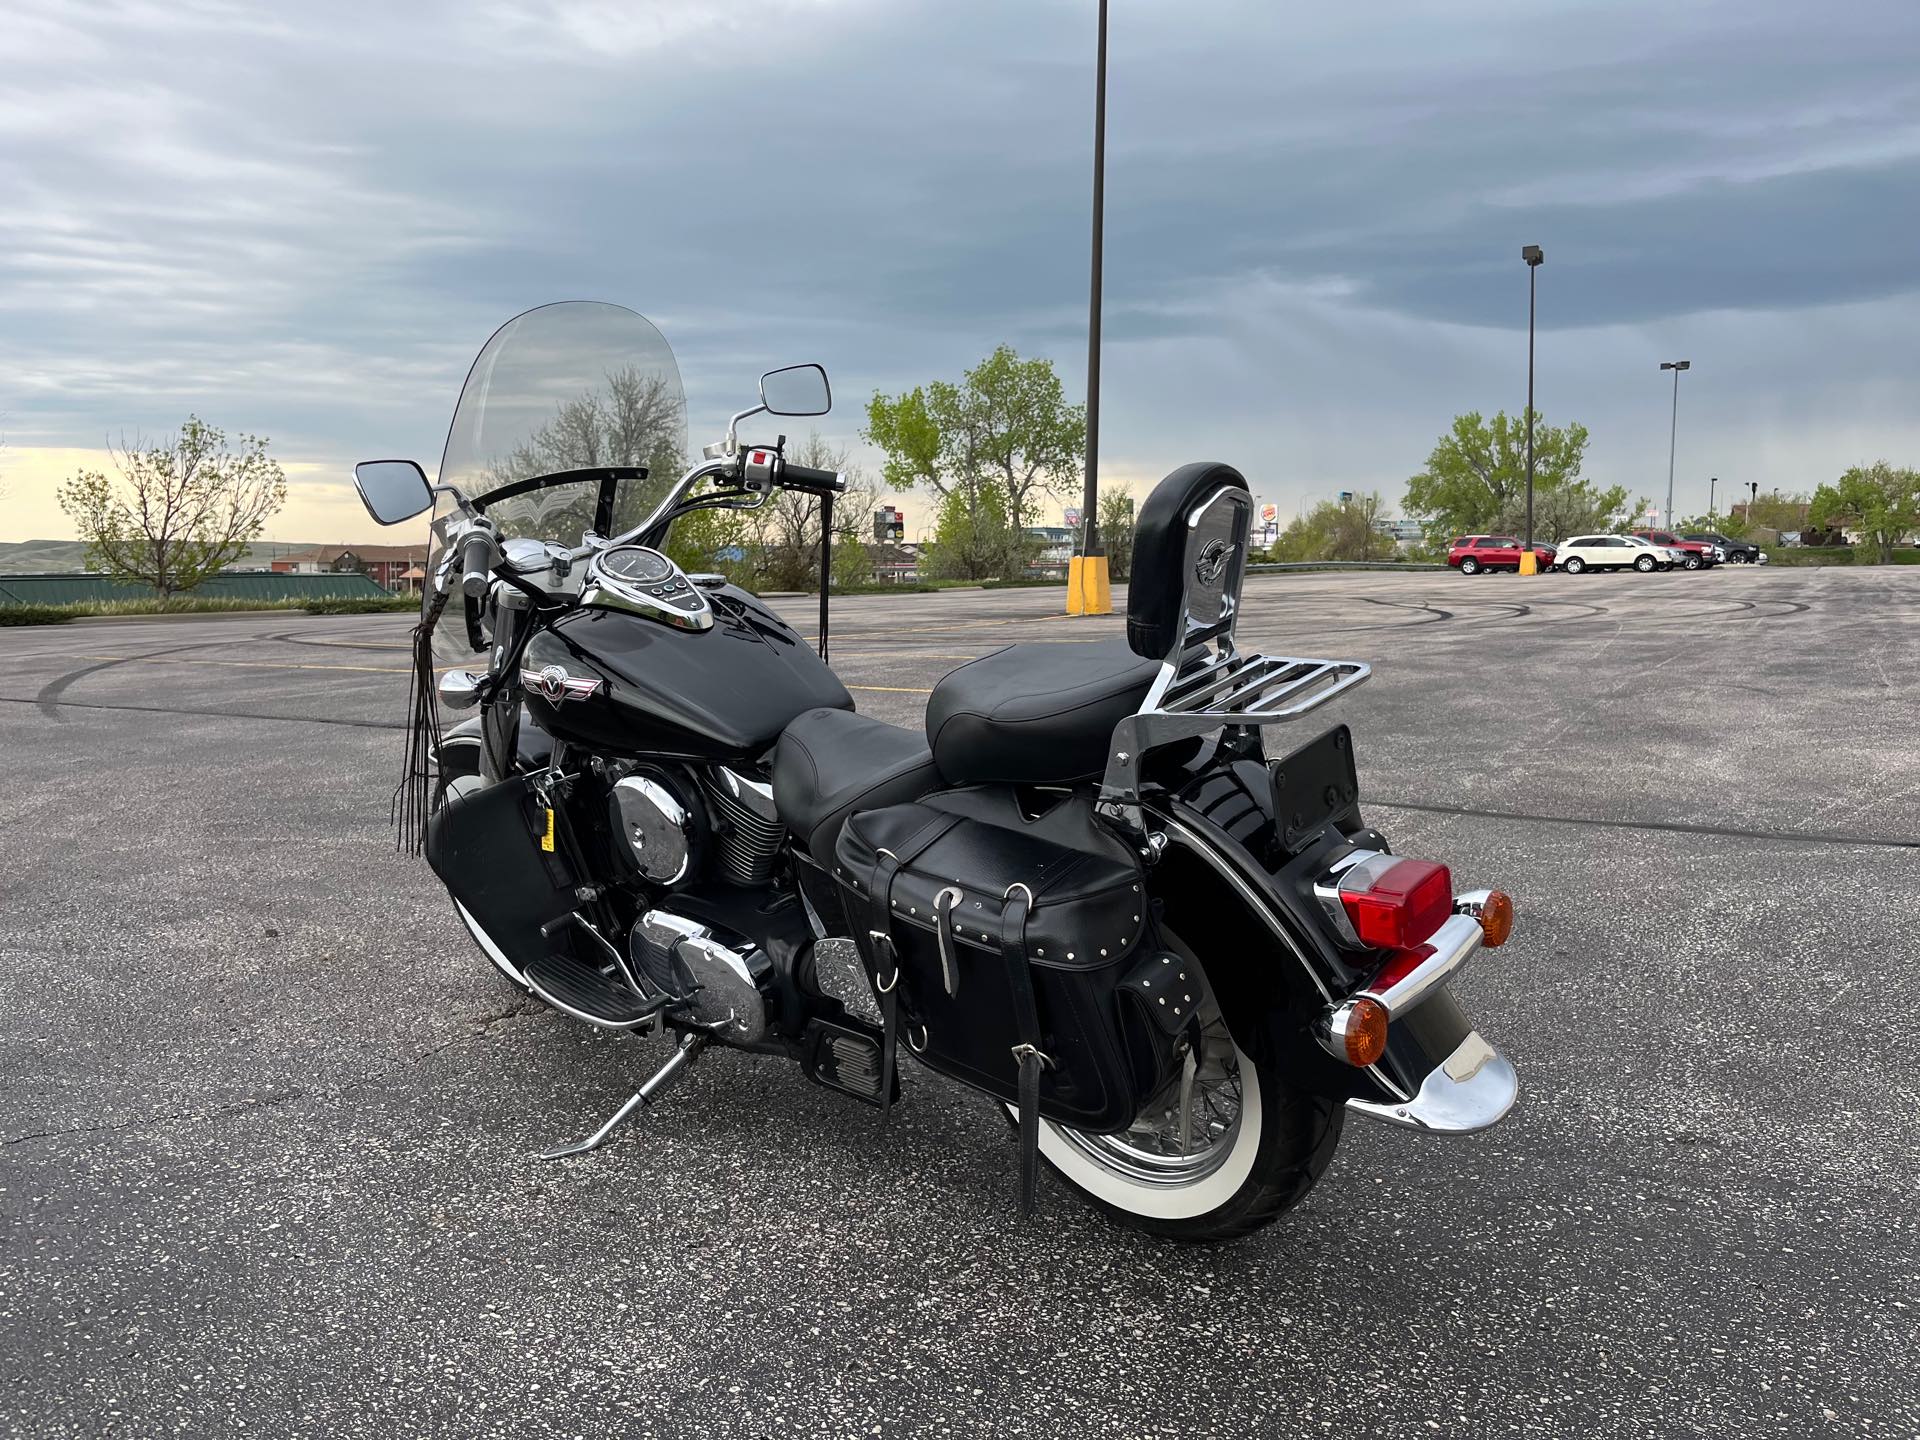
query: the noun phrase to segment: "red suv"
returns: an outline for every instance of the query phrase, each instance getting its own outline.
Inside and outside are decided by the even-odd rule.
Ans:
[[[1448,565],[1459,569],[1462,574],[1471,575],[1490,570],[1518,571],[1523,545],[1513,536],[1482,535],[1461,537],[1453,540],[1447,559]],[[1533,548],[1538,567],[1543,572],[1552,567],[1556,554],[1554,547],[1536,542]]]
[[[1654,544],[1664,547],[1682,555],[1685,570],[1695,570],[1712,567],[1717,562],[1715,547],[1710,543],[1686,539],[1668,531],[1655,529],[1634,529],[1630,533]]]

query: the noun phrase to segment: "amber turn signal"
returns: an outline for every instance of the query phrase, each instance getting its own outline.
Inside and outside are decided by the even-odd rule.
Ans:
[[[1486,900],[1482,903],[1478,917],[1483,933],[1483,945],[1489,948],[1501,946],[1511,936],[1514,920],[1514,909],[1512,900],[1507,894],[1496,890],[1488,893]]]
[[[1331,1025],[1332,1037],[1341,1048],[1347,1063],[1363,1068],[1375,1064],[1385,1052],[1390,1014],[1383,1004],[1370,996],[1359,996],[1343,1004],[1334,1014]]]

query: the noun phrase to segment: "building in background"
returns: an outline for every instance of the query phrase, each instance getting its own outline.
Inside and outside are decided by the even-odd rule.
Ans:
[[[1375,521],[1374,528],[1376,532],[1392,539],[1400,549],[1420,544],[1424,538],[1424,531],[1418,523],[1409,520],[1383,517]]]
[[[271,561],[273,573],[290,574],[360,573],[367,575],[383,588],[395,592],[418,590],[424,575],[428,553],[425,545],[355,545],[351,546],[320,546],[279,556]]]
[[[1027,564],[1027,573],[1032,578],[1064,578],[1074,549],[1075,529],[1062,526],[1029,526],[1026,535],[1037,544],[1038,548]]]

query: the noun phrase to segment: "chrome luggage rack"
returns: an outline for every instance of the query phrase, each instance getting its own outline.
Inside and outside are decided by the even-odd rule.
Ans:
[[[1171,742],[1205,735],[1225,727],[1253,727],[1294,721],[1367,680],[1372,670],[1363,662],[1235,654],[1228,650],[1179,675],[1171,665],[1165,667],[1139,712],[1120,721],[1114,729],[1099,805],[1101,812],[1137,836],[1146,830],[1140,806],[1140,772],[1146,751]]]
[[[1183,582],[1174,641],[1138,712],[1118,722],[1113,732],[1097,809],[1137,841],[1145,841],[1146,827],[1141,807],[1140,776],[1145,753],[1162,745],[1227,729],[1240,732],[1295,720],[1364,682],[1372,672],[1365,662],[1240,654],[1233,644],[1251,532],[1252,499],[1235,472],[1236,485],[1211,494],[1184,517]]]
[[[1368,678],[1371,668],[1361,662],[1229,654],[1219,657],[1168,686],[1155,707],[1152,694],[1138,719],[1152,710],[1155,714],[1234,723],[1277,722],[1294,719]]]

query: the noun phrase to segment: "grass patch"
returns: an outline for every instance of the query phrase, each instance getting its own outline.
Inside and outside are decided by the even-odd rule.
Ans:
[[[419,598],[398,595],[389,597],[321,597],[272,600],[183,596],[105,601],[82,601],[64,605],[0,605],[0,626],[51,625],[82,618],[206,614],[266,611],[320,615],[342,615],[418,611]]]
[[[70,607],[35,605],[2,605],[0,609],[0,627],[9,626],[48,625],[63,623],[74,618],[76,611]]]
[[[422,608],[419,596],[405,595],[394,595],[383,597],[358,597],[318,598],[294,602],[290,608],[302,609],[313,615],[347,615],[385,613],[416,612]]]

